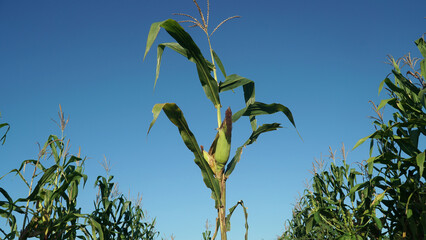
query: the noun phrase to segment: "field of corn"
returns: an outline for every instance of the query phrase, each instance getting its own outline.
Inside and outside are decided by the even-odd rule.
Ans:
[[[426,173],[425,169],[426,149],[426,60],[426,42],[423,36],[414,41],[422,58],[416,58],[408,54],[398,58],[388,56],[390,71],[383,81],[378,80],[381,102],[370,102],[375,115],[371,119],[375,132],[365,131],[364,137],[348,148],[344,144],[339,152],[329,148],[329,160],[319,159],[313,164],[311,180],[295,203],[291,218],[285,220],[285,231],[277,234],[280,240],[289,239],[426,239]],[[231,229],[231,217],[236,209],[241,208],[244,222],[244,239],[249,239],[250,212],[243,200],[227,203],[227,181],[244,157],[243,150],[252,147],[261,135],[280,129],[283,125],[277,122],[258,124],[258,120],[274,113],[284,118],[299,137],[293,141],[303,141],[291,109],[280,103],[261,101],[262,97],[255,94],[255,81],[236,74],[228,74],[225,62],[213,48],[211,36],[228,22],[238,20],[239,15],[228,17],[212,28],[209,24],[209,0],[204,13],[196,0],[197,17],[184,13],[174,14],[177,20],[169,19],[152,23],[148,32],[144,50],[144,58],[156,49],[155,89],[158,81],[171,81],[160,77],[160,68],[165,48],[178,53],[183,61],[189,61],[199,79],[191,84],[199,84],[215,115],[215,135],[207,147],[199,143],[178,103],[168,102],[155,104],[152,108],[152,120],[148,127],[149,136],[158,134],[153,127],[162,112],[178,132],[185,147],[191,152],[193,160],[201,174],[199,178],[211,194],[212,206],[217,216],[212,222],[212,228],[193,230],[200,233],[200,239],[209,240],[219,239],[226,240]],[[161,229],[156,229],[156,220],[148,217],[142,208],[140,196],[134,200],[119,191],[110,170],[110,164],[106,159],[102,164],[106,174],[97,176],[94,181],[85,174],[86,157],[79,152],[74,154],[69,151],[70,142],[65,133],[69,120],[59,104],[58,117],[55,121],[59,127],[59,134],[48,135],[35,159],[23,160],[13,169],[2,170],[0,178],[0,239],[161,239]],[[93,197],[93,211],[84,212],[76,199],[85,186],[94,184],[99,193]],[[369,152],[367,160],[351,165],[347,159],[348,150],[355,149],[368,144]],[[231,109],[222,94],[231,91],[242,91],[244,107],[240,109]],[[202,31],[209,48],[202,50],[182,24],[189,23]],[[12,178],[25,184],[27,191],[17,198],[12,197],[7,185],[1,183],[7,178]],[[0,148],[8,148],[8,135],[14,131],[13,123],[5,122],[0,118]],[[248,124],[250,130],[245,141],[237,142],[232,128],[239,125]],[[171,36],[174,42],[156,43],[156,38],[162,34]],[[384,108],[391,113],[389,118],[384,113]]]

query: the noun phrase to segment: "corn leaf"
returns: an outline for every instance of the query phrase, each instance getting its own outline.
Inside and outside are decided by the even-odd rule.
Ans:
[[[417,46],[423,57],[426,58],[426,43],[423,38],[419,38],[419,39],[415,41],[415,43]]]
[[[423,89],[419,92],[418,97],[421,103],[426,110],[426,88]],[[426,73],[426,68],[425,70],[425,75]]]
[[[238,148],[234,156],[230,162],[227,166],[227,168],[225,172],[225,176],[228,177],[233,171],[236,165],[240,160],[243,148],[255,142],[260,135],[261,134],[267,132],[276,130],[281,127],[279,123],[273,123],[271,124],[264,124],[254,131],[252,133],[248,140],[241,146]]]
[[[233,213],[238,205],[242,205],[241,206],[243,209],[245,217],[245,227],[246,231],[245,236],[245,240],[249,239],[248,238],[248,216],[247,209],[244,205],[243,201],[241,199],[239,202],[229,209],[229,214],[227,215],[225,220],[226,224],[226,231],[230,231],[231,229],[230,220]]]
[[[0,137],[0,142],[2,142],[2,145],[5,143],[7,134],[8,133],[10,129],[10,125],[7,123],[2,123],[1,125],[0,123],[0,128],[7,127],[5,132],[1,138]]]
[[[214,50],[213,52],[212,50],[213,57],[216,63],[221,71],[225,78],[227,77],[227,75],[225,71],[225,69],[220,59]]]
[[[416,156],[416,161],[417,165],[419,168],[420,177],[423,176],[424,167],[425,163],[425,153],[426,151],[425,151],[421,153]]]
[[[254,81],[248,79],[237,75],[235,74],[231,74],[233,75],[226,76],[225,82],[221,82],[219,85],[219,92],[222,92],[235,89],[236,88],[242,86],[243,88],[244,97],[245,101],[247,107],[252,104],[255,103],[255,88]],[[257,120],[255,119],[255,115],[250,115],[249,117],[251,124],[253,132],[257,129]]]
[[[372,134],[363,138],[359,140],[358,141],[355,145],[352,150],[356,149],[356,148],[366,141],[367,139],[371,138],[375,135],[377,134],[375,133]]]
[[[281,112],[285,114],[294,127],[296,127],[291,111],[286,107],[283,105],[277,103],[267,104],[260,102],[254,102],[254,103],[242,109],[233,115],[233,122],[235,122],[242,116],[249,116],[253,115],[253,116],[269,114],[273,114],[277,112]]]
[[[169,42],[171,43],[162,43],[157,46],[157,58],[156,75],[154,85],[154,90],[159,76],[161,61],[163,52],[164,52],[165,47],[167,47],[171,49],[185,57],[190,61],[196,63],[194,58],[190,55],[188,53],[184,48],[177,43],[173,42]],[[214,70],[214,65],[207,60],[205,60],[207,63],[210,70]]]
[[[37,183],[37,184],[33,190],[33,192],[25,199],[18,199],[18,201],[36,200],[38,198],[36,198],[39,194],[40,190],[44,184],[45,184],[52,180],[52,179],[55,175],[55,172],[58,167],[58,165],[53,165],[53,166],[47,169],[46,170],[43,175]]]
[[[194,154],[195,158],[195,162],[201,170],[203,179],[206,186],[211,189],[216,208],[220,207],[219,206],[220,198],[220,191],[218,179],[214,178],[213,173],[207,162],[205,161],[202,153],[193,133],[191,132],[180,108],[174,103],[155,104],[152,111],[153,113],[153,119],[149,127],[148,134],[151,129],[156,121],[162,109],[166,115],[169,119],[178,129],[183,141],[189,150]]]
[[[191,37],[175,20],[169,19],[161,22],[157,22],[152,24],[149,32],[144,57],[145,58],[157,36],[161,27],[165,29],[177,42],[185,51],[188,57],[192,58],[196,64],[196,66],[200,82],[208,99],[211,100],[215,107],[219,107],[220,103],[218,85],[216,81],[210,74],[210,70],[208,62],[203,56],[200,50]]]

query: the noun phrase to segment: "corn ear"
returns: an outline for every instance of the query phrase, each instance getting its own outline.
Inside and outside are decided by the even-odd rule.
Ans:
[[[214,158],[216,162],[216,171],[221,171],[224,167],[229,159],[231,146],[232,118],[232,113],[230,108],[228,108],[225,114],[225,118],[220,127],[216,136],[217,140],[216,145],[216,149],[214,154]]]

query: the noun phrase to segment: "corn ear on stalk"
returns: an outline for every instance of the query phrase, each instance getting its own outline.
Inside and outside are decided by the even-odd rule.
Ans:
[[[222,171],[227,162],[229,158],[231,145],[232,119],[232,112],[230,108],[228,108],[225,113],[225,118],[220,127],[217,129],[218,131],[208,153],[204,151],[203,153],[204,157],[209,164],[215,174],[216,174]]]

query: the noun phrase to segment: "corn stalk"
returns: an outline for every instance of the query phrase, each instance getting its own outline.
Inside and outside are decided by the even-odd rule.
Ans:
[[[263,133],[281,128],[279,123],[264,124],[258,128],[256,116],[281,112],[285,115],[295,128],[295,124],[291,111],[283,105],[277,103],[267,104],[255,101],[255,86],[253,81],[235,74],[227,75],[221,60],[213,49],[210,37],[224,22],[240,16],[234,16],[224,20],[210,34],[208,30],[209,10],[209,4],[207,0],[207,18],[205,18],[197,2],[194,0],[201,17],[201,22],[189,15],[180,13],[175,15],[187,16],[190,20],[180,22],[190,22],[199,27],[204,31],[207,37],[211,62],[204,57],[201,51],[192,38],[177,21],[170,19],[152,24],[148,34],[144,59],[155,41],[161,28],[165,30],[176,42],[161,43],[157,45],[157,62],[154,89],[158,79],[162,56],[165,48],[169,48],[182,55],[195,64],[199,80],[206,96],[212,103],[216,110],[218,126],[217,133],[208,152],[197,141],[190,129],[182,111],[176,103],[163,103],[155,104],[152,111],[153,119],[148,130],[148,134],[162,110],[171,122],[177,127],[186,147],[194,154],[194,161],[200,169],[204,183],[211,191],[218,214],[215,231],[212,239],[215,239],[219,227],[222,240],[227,240],[226,232],[230,230],[230,219],[233,211],[240,204],[244,210],[246,221],[246,229],[245,240],[248,236],[247,212],[242,200],[231,208],[229,214],[226,216],[226,182],[240,160],[243,147],[251,144]],[[251,135],[245,143],[238,147],[234,156],[228,161],[230,157],[232,126],[243,116],[249,117],[252,130]],[[230,108],[227,109],[223,121],[221,115],[221,108],[220,93],[238,88],[243,87],[245,107],[233,114]],[[218,67],[224,76],[224,81],[218,81],[217,70]]]

